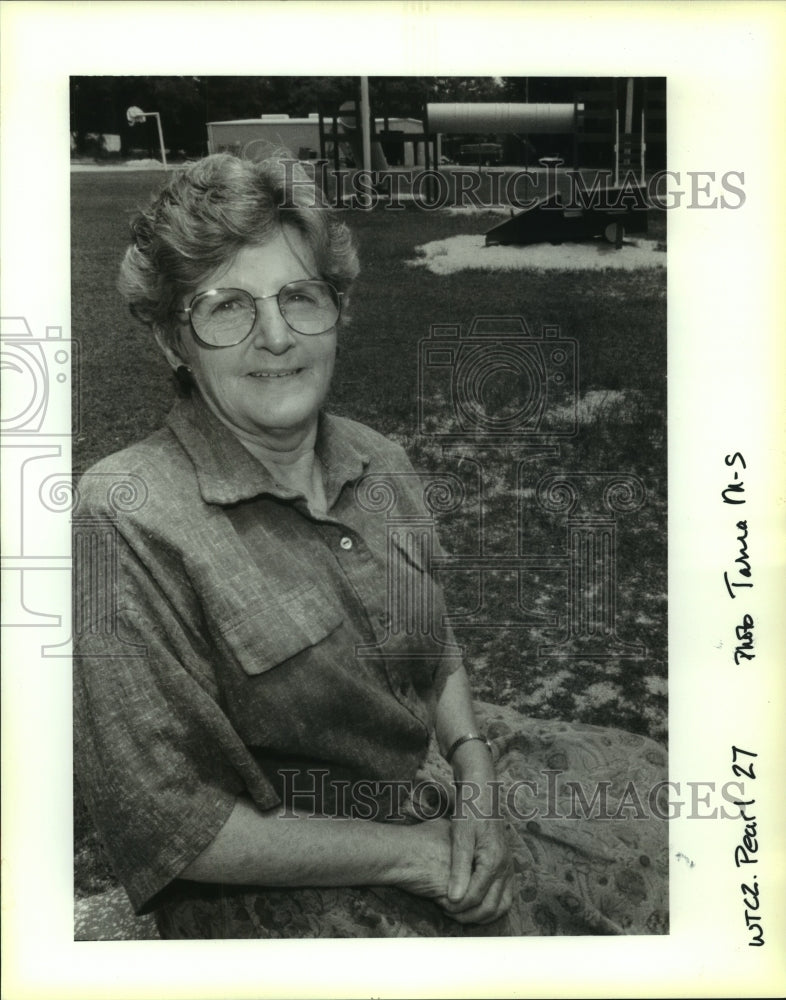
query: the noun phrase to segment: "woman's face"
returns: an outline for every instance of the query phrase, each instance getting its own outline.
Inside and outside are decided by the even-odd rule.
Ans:
[[[257,319],[253,330],[243,342],[232,347],[212,348],[199,344],[189,329],[182,329],[180,356],[165,348],[171,365],[187,364],[204,400],[217,417],[242,439],[277,446],[292,440],[296,442],[313,429],[330,384],[336,352],[336,328],[317,335],[303,335],[292,330],[281,315],[275,297],[257,302]],[[274,296],[283,285],[296,280],[318,276],[312,252],[298,231],[288,226],[286,236],[280,230],[265,245],[242,248],[229,264],[207,275],[188,298],[215,287],[246,289],[253,297]]]

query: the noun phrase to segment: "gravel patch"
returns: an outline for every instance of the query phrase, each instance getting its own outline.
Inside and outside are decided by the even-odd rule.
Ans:
[[[164,170],[161,160],[149,159],[127,161],[122,163],[110,163],[106,164],[92,163],[72,162],[70,168],[72,172],[86,172],[127,171],[137,171]],[[168,169],[181,169],[183,164],[171,164]]]
[[[657,241],[644,239],[626,240],[620,250],[603,240],[582,243],[540,244],[525,246],[485,246],[485,234],[455,236],[431,242],[415,248],[416,258],[406,262],[409,266],[426,268],[434,274],[444,275],[470,269],[499,270],[601,270],[610,268],[628,270],[666,267],[666,253],[658,249],[660,245]]]

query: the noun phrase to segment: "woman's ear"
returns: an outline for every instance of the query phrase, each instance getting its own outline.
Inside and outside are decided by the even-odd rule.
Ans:
[[[171,368],[175,371],[181,366],[185,365],[185,361],[170,344],[163,330],[159,327],[154,327],[153,330],[156,341]]]
[[[350,308],[351,303],[349,291],[342,293],[341,306],[341,312],[338,327],[339,331],[342,326],[349,326],[352,320]]]

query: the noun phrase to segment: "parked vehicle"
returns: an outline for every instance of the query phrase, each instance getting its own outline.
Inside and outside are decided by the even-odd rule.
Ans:
[[[459,163],[466,164],[498,165],[502,163],[502,145],[498,143],[486,142],[482,143],[461,144],[459,151]]]

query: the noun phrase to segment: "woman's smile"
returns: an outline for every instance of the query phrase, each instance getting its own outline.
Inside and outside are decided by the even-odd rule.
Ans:
[[[249,373],[252,377],[259,378],[274,378],[278,379],[288,377],[302,373],[304,369],[300,367],[281,370],[266,370],[254,371]]]

